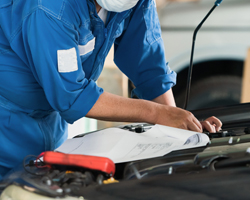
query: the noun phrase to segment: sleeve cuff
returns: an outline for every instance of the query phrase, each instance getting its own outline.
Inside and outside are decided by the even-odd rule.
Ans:
[[[71,106],[68,110],[61,112],[60,114],[64,120],[65,120],[69,123],[72,124],[77,120],[85,116],[93,106],[96,102],[101,94],[103,93],[103,89],[97,86],[95,82],[92,79],[82,92],[76,100]]]
[[[131,95],[134,96],[135,94],[138,98],[147,100],[151,100],[163,94],[173,87],[176,83],[176,74],[173,70],[171,73],[159,76],[144,83],[138,86],[133,90]]]

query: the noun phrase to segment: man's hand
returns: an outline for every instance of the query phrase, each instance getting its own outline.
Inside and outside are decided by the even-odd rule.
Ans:
[[[202,127],[201,123],[197,120],[191,112],[178,108],[176,106],[172,91],[172,89],[170,89],[170,90],[158,97],[152,100],[152,101],[160,104],[165,105],[165,107],[167,115],[166,117],[162,117],[160,114],[159,117],[160,117],[158,121],[159,124],[166,125],[178,128],[180,128],[193,131],[202,132]]]
[[[180,109],[176,109],[172,108],[171,111],[170,115],[172,118],[168,119],[170,124],[168,125],[173,127],[172,123],[175,124],[174,127],[179,128],[195,131],[200,132],[202,132],[204,128],[207,131],[211,133],[217,132],[221,130],[222,124],[220,120],[214,116],[207,119],[203,121],[199,122],[198,121],[193,115],[193,114],[187,111]],[[172,91],[171,89],[162,95],[152,100],[153,101],[160,104],[167,105],[174,107],[176,107],[175,102]]]
[[[197,118],[190,112],[182,109],[180,108],[168,106],[164,105],[161,112],[157,120],[156,124],[166,125],[168,126],[189,130],[198,132],[202,132],[205,130],[211,133],[214,133],[220,131],[222,126],[222,122],[217,118],[213,116],[206,119],[206,120],[199,122]]]
[[[179,128],[194,131],[198,132],[202,132],[202,126],[200,122],[197,119],[191,112],[184,110],[180,108],[165,105],[161,105],[163,106],[157,118],[156,123],[157,124],[165,125],[177,128]]]
[[[213,116],[212,116],[201,122],[202,126],[202,128],[210,132],[210,133],[214,133],[220,131],[222,126],[222,122],[217,118]]]

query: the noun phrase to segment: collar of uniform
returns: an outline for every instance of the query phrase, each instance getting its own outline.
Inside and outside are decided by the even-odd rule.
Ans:
[[[124,11],[120,13],[117,13],[118,17],[117,15],[117,20],[119,24],[126,18],[128,17],[133,10],[134,9],[131,9]]]
[[[108,17],[109,19],[106,20],[110,21],[110,16],[112,18],[116,16],[117,14],[117,19],[118,23],[120,23],[131,13],[133,9],[129,9],[129,10],[121,12],[121,13],[110,12],[109,10],[108,15]],[[98,14],[97,13],[95,4],[94,0],[88,0],[89,12],[91,16],[92,17],[97,18]]]
[[[96,7],[95,4],[94,0],[86,0],[89,8],[89,13],[92,17],[92,15],[97,15]]]

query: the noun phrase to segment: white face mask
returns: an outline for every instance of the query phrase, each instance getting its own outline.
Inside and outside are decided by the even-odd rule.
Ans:
[[[129,9],[134,7],[137,3],[140,0],[96,0],[100,6],[109,11],[116,12],[122,12],[126,10],[130,10]]]

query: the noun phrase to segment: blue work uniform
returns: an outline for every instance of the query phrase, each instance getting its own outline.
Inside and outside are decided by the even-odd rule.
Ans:
[[[105,59],[112,45],[115,47],[114,60],[119,69],[131,79],[135,86],[133,93],[142,99],[151,100],[169,90],[175,83],[176,76],[175,72],[171,71],[164,57],[164,48],[154,0],[140,0],[134,8],[120,13],[108,12],[106,25],[98,16],[95,5],[93,0],[0,0],[0,143],[0,177],[21,161],[28,153],[37,155],[43,151],[56,149],[67,137],[67,123],[71,123],[85,116],[99,98],[103,91],[95,82],[102,71]]]

